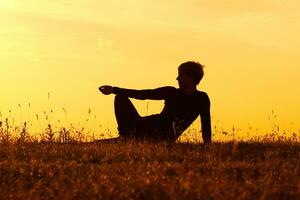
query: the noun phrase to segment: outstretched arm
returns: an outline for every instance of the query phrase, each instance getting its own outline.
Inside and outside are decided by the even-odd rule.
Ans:
[[[142,90],[128,89],[116,87],[108,86],[103,86],[98,89],[104,94],[110,94],[112,93],[118,95],[123,95],[132,98],[144,100],[144,99],[161,100],[165,99],[168,96],[175,90],[177,90],[173,87],[168,87],[170,86],[165,87],[161,87],[156,89],[148,89]]]
[[[202,131],[202,136],[205,144],[206,143],[211,143],[211,134],[212,136],[211,129],[211,123],[210,106],[210,101],[207,95],[206,94],[206,98],[205,103],[202,110],[200,112],[201,123]]]

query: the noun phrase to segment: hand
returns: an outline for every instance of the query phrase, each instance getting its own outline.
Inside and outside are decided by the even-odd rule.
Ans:
[[[99,90],[105,95],[108,95],[112,93],[113,93],[113,87],[111,86],[105,85],[100,87],[99,86]]]

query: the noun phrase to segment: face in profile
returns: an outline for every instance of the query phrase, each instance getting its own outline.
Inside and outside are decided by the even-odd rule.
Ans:
[[[195,86],[195,82],[193,77],[188,75],[189,74],[182,72],[184,71],[178,71],[178,76],[176,80],[178,81],[179,87],[181,89],[189,88],[190,87]]]

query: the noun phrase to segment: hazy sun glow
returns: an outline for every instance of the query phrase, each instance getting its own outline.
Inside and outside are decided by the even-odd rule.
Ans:
[[[104,84],[140,89],[169,85],[177,87],[176,76],[178,64],[188,60],[195,60],[206,65],[204,80],[198,87],[209,94],[212,104],[213,125],[222,128],[240,127],[247,130],[251,127],[269,130],[274,124],[278,124],[282,130],[299,131],[300,73],[299,49],[300,43],[300,2],[296,0],[283,1],[279,0],[255,0],[250,1],[226,0],[208,1],[204,0],[172,1],[148,1],[144,0],[108,1],[90,1],[76,0],[72,1],[28,0],[0,0],[0,88],[1,94],[0,109],[2,118],[9,116],[20,122],[30,118],[37,130],[40,130],[36,117],[42,118],[45,110],[53,123],[85,122],[92,129],[98,128],[116,130],[113,109],[113,96],[103,96],[98,93],[97,86]],[[142,115],[159,112],[164,102],[142,101],[133,101]],[[90,120],[86,122],[89,107],[92,111]],[[195,126],[199,126],[197,119]]]

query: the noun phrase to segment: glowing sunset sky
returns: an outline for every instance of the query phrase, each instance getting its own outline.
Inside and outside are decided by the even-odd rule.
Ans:
[[[97,87],[104,84],[128,88],[154,88],[167,85],[176,86],[177,67],[184,61],[194,60],[206,65],[204,79],[197,89],[206,91],[210,95],[213,126],[247,128],[249,125],[268,130],[272,124],[268,118],[273,109],[277,116],[276,121],[282,129],[299,131],[300,115],[300,50],[300,0],[253,0],[249,1],[231,0],[180,0],[146,0],[103,1],[63,0],[58,1],[48,0],[0,0],[0,89],[1,93],[0,108],[3,118],[9,115],[8,110],[12,110],[12,115],[22,121],[30,118],[34,121],[36,114],[42,115],[44,111],[53,109],[51,120],[82,122],[87,118],[88,108],[92,109],[92,116],[96,115],[98,119],[89,121],[89,126],[101,126],[114,130],[116,124],[113,111],[113,96],[104,96],[98,92]],[[141,115],[159,112],[163,105],[163,101],[134,101]],[[63,106],[68,111],[68,120],[63,111]],[[149,110],[145,109],[149,102]]]

